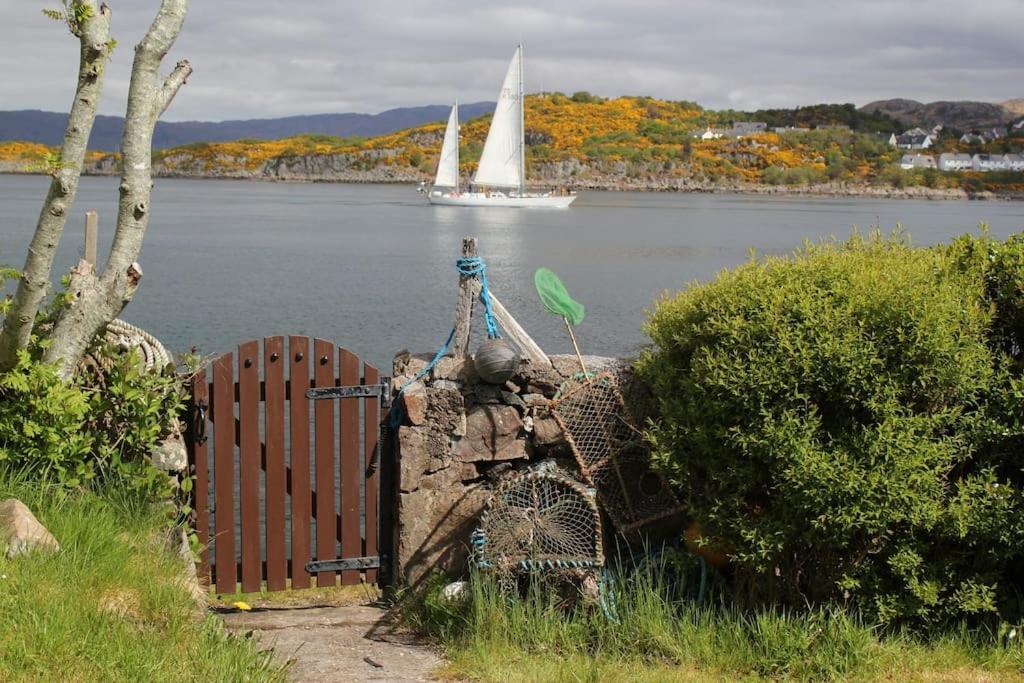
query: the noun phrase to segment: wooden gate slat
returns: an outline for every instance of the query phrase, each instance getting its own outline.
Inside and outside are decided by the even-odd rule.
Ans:
[[[361,556],[362,544],[360,509],[360,458],[359,411],[361,399],[342,399],[340,403],[340,434],[339,438],[341,481],[341,545],[342,557],[349,558]],[[350,350],[339,348],[340,383],[344,386],[351,386],[360,384],[360,361]],[[350,585],[359,583],[361,579],[359,570],[348,570],[341,573],[341,584]]]
[[[284,374],[284,341],[281,335],[264,339],[264,412],[266,467],[265,482],[265,528],[267,589],[271,591],[284,590],[287,586],[287,568],[285,544],[285,498],[286,476],[284,452],[284,403],[285,397]]]
[[[192,461],[194,478],[192,496],[192,503],[196,533],[200,544],[200,552],[197,570],[198,577],[204,585],[208,585],[210,578],[209,545],[210,541],[209,526],[209,473],[208,446],[206,441],[199,442],[198,436],[207,434],[209,426],[206,411],[209,405],[209,393],[206,370],[201,368],[193,377],[192,384],[193,415],[190,424],[190,438],[188,444]],[[198,406],[205,406],[200,420]]]
[[[309,364],[309,338],[305,336],[289,336],[289,373],[290,395],[289,399],[291,524],[291,579],[293,588],[309,588],[310,578],[304,567],[311,560],[310,527],[312,515],[312,496],[311,491],[309,406],[310,402],[305,395],[306,388],[310,385]]]
[[[334,469],[334,411],[335,401],[321,400],[314,403],[315,427],[316,488],[316,556],[318,560],[329,560],[337,557]],[[332,387],[336,385],[334,366],[334,344],[321,339],[314,339],[315,387]],[[335,585],[336,572],[319,572],[317,576],[317,587]]]
[[[365,478],[365,546],[362,554],[366,556],[378,555],[377,530],[377,489],[379,478],[380,463],[373,460],[378,454],[379,412],[379,400],[365,400],[364,405],[364,448]],[[367,385],[379,384],[379,371],[368,363],[364,363],[364,380]],[[366,582],[375,583],[378,575],[377,569],[369,569],[366,573]]]
[[[238,359],[240,479],[241,575],[243,592],[259,592],[262,582],[260,527],[260,463],[261,457],[259,411],[259,343],[254,340],[240,345],[238,349]]]
[[[214,548],[216,579],[216,589],[218,593],[235,593],[237,576],[235,554],[234,498],[234,395],[233,354],[228,352],[213,362],[213,402],[212,409],[214,428],[215,541]]]

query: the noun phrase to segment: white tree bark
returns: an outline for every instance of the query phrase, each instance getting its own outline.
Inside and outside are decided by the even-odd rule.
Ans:
[[[79,22],[72,18],[68,20],[69,28],[80,40],[80,62],[77,86],[58,160],[50,171],[53,178],[43,205],[14,297],[0,333],[0,372],[9,369],[16,363],[17,351],[28,346],[36,316],[49,290],[54,256],[65,226],[67,215],[74,201],[91,131],[95,118],[105,70],[113,44],[109,36],[110,11],[105,4],[97,8],[95,0],[79,0],[77,11],[86,19]]]
[[[59,363],[62,376],[70,377],[95,335],[117,316],[131,299],[142,276],[138,261],[149,218],[149,204],[152,185],[151,172],[152,137],[156,122],[193,69],[187,61],[179,61],[169,76],[161,80],[158,74],[160,64],[179,34],[187,11],[188,0],[162,0],[161,7],[145,36],[136,48],[129,91],[125,124],[121,147],[123,169],[119,188],[120,196],[115,235],[103,274],[98,277],[87,263],[81,262],[71,271],[70,302],[61,313],[51,335],[51,343],[44,353],[44,361]]]

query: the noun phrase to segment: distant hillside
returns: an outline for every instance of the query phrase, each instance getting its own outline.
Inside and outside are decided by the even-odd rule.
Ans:
[[[887,114],[908,127],[930,127],[940,123],[947,128],[953,128],[963,131],[1005,125],[1024,116],[1024,99],[1016,99],[998,103],[959,101],[941,101],[925,103],[907,99],[892,99],[872,102],[860,108],[863,112]]]
[[[343,137],[361,136],[372,137],[383,135],[399,130],[445,119],[449,111],[449,105],[429,105],[418,107],[398,108],[375,114],[343,113],[213,122],[196,121],[176,122],[158,122],[154,134],[154,148],[159,149],[201,142],[219,142],[246,138],[277,139],[306,134],[316,134]],[[60,145],[66,125],[67,114],[34,110],[0,111],[0,141],[15,140],[52,145]],[[121,117],[97,116],[89,143],[89,149],[112,151],[119,149],[123,121]],[[493,101],[459,105],[463,120],[494,111]]]
[[[526,170],[531,186],[548,187],[665,190],[710,190],[787,192],[808,187],[821,187],[827,193],[966,197],[968,192],[1024,193],[1024,173],[941,173],[934,169],[901,170],[902,151],[888,144],[887,126],[899,125],[883,113],[858,112],[852,105],[822,104],[790,110],[743,112],[707,110],[692,102],[636,97],[605,99],[581,91],[570,96],[560,93],[527,96],[525,116]],[[154,151],[152,168],[157,176],[341,182],[418,182],[433,179],[446,124],[439,120],[373,137],[306,134],[271,140],[204,141]],[[35,143],[0,141],[0,172],[43,172],[53,168],[56,149]],[[491,115],[474,116],[462,114],[459,167],[465,183],[473,176],[488,132]],[[929,152],[1019,153],[1024,138],[1010,137],[984,146],[961,143],[957,137],[945,136]],[[92,152],[85,167],[89,174],[119,173],[119,154]],[[795,130],[749,132],[733,125],[756,116],[772,124],[799,128]]]

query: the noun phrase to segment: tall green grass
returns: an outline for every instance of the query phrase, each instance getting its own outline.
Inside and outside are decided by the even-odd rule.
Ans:
[[[664,567],[646,566],[612,580],[615,597],[615,618],[609,618],[596,604],[567,606],[564,594],[542,579],[531,581],[522,594],[510,596],[489,576],[475,576],[467,599],[457,603],[443,598],[441,578],[421,592],[402,596],[401,608],[405,621],[414,628],[437,637],[451,660],[449,676],[487,681],[666,681],[760,679],[783,680],[871,680],[890,678],[959,680],[972,677],[984,680],[1017,679],[1024,667],[1024,651],[1018,638],[1006,639],[1006,634],[965,628],[930,638],[904,631],[885,634],[838,608],[794,612],[779,610],[743,612],[719,599],[700,605],[680,596]]]
[[[251,640],[228,635],[218,620],[196,605],[188,591],[182,561],[166,545],[167,512],[133,493],[117,490],[72,493],[32,483],[26,477],[0,473],[0,499],[15,497],[23,501],[62,544],[60,552],[53,554],[34,553],[12,559],[0,555],[0,681],[70,680],[75,681],[264,681],[283,680],[283,674]]]

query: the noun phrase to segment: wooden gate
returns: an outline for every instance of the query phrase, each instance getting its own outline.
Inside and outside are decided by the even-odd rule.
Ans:
[[[268,591],[309,587],[314,574],[317,587],[366,582],[382,582],[387,569],[387,553],[380,550],[390,546],[393,471],[390,457],[384,457],[381,434],[389,392],[387,378],[348,350],[321,339],[292,336],[276,336],[248,342],[210,362],[195,376],[192,386],[187,441],[194,476],[193,503],[196,530],[203,547],[199,571],[221,593]]]

